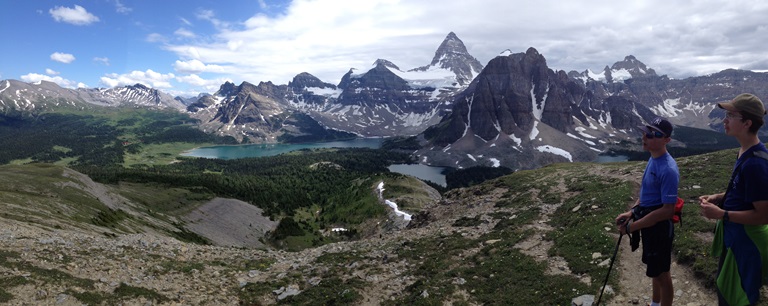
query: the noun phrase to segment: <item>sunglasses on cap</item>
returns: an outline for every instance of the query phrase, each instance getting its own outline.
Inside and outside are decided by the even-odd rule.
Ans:
[[[660,138],[664,138],[666,135],[664,133],[657,131],[652,131],[648,133],[645,133],[645,137],[649,139]]]

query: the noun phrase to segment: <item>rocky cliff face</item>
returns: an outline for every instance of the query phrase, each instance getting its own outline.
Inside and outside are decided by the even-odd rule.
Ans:
[[[212,96],[206,97],[187,107],[192,116],[202,121],[201,127],[209,132],[227,136],[232,136],[241,141],[260,142],[275,142],[280,133],[283,120],[290,115],[281,101],[286,94],[286,86],[276,86],[270,82],[263,82],[257,85],[245,82],[238,86],[228,82],[221,86],[220,90]]]
[[[493,58],[467,89],[456,97],[453,110],[444,121],[423,133],[425,149],[416,152],[420,160],[442,165],[465,167],[476,165],[504,165],[515,169],[536,167],[555,161],[592,161],[596,156],[596,152],[604,151],[610,144],[635,137],[634,127],[656,116],[649,108],[628,98],[612,94],[616,90],[626,89],[628,85],[599,83],[594,81],[583,83],[561,71],[556,72],[548,68],[545,58],[535,48],[530,48],[524,53],[510,54]],[[638,85],[632,97],[636,99],[646,93]]]

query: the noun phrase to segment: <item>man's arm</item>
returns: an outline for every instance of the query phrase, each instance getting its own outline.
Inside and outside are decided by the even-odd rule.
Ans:
[[[764,201],[759,201],[753,202],[754,209],[741,211],[728,211],[729,221],[731,222],[749,225],[755,225],[768,224],[768,200]],[[710,203],[706,203],[709,205],[703,206],[702,205],[704,216],[710,219],[723,219],[725,212],[724,210]]]

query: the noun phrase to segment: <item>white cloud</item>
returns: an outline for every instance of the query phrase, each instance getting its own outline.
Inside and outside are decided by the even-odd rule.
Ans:
[[[50,69],[47,68],[46,70],[46,74],[49,75],[59,75],[60,73],[54,70]]]
[[[55,83],[62,87],[73,88],[78,85],[76,82],[69,80],[63,78],[59,76],[52,76],[32,73],[20,76],[22,81],[32,83],[36,83],[42,81],[47,81]]]
[[[93,60],[95,62],[103,64],[107,66],[111,65],[110,64],[110,62],[109,58],[105,57],[94,57]]]
[[[225,68],[221,66],[217,65],[208,65],[198,60],[195,59],[187,61],[181,61],[177,60],[174,65],[174,69],[179,72],[186,73],[199,73],[204,72],[221,73],[225,73]]]
[[[49,10],[50,15],[52,16],[55,21],[69,23],[75,25],[88,25],[95,22],[99,22],[99,18],[92,14],[86,11],[86,9],[78,5],[75,5],[74,8],[60,7],[58,6],[54,8]]]
[[[66,53],[54,52],[56,53],[51,54],[50,57],[51,60],[63,63],[68,64],[74,61],[75,59],[74,55]]]
[[[175,75],[172,73],[165,74],[159,73],[150,69],[146,71],[134,71],[127,74],[109,74],[100,78],[100,83],[108,87],[134,85],[138,83],[154,88],[172,88],[172,87],[169,81],[174,79]]]
[[[186,38],[193,38],[197,35],[191,31],[184,28],[179,28],[173,33],[177,36],[183,37]]]
[[[453,31],[463,40],[469,52],[484,64],[507,48],[516,54],[534,46],[546,58],[550,68],[558,70],[599,70],[631,54],[661,74],[679,77],[716,72],[723,69],[755,65],[763,66],[764,48],[756,37],[768,37],[764,19],[768,12],[768,2],[754,1],[708,1],[704,2],[646,1],[625,3],[606,0],[596,0],[588,3],[547,0],[523,4],[519,1],[487,0],[480,4],[464,0],[446,0],[437,5],[429,1],[407,0],[294,0],[280,13],[274,16],[258,13],[238,25],[218,18],[214,11],[198,11],[197,18],[211,22],[219,32],[209,36],[211,40],[169,45],[164,48],[177,54],[182,62],[195,59],[232,68],[231,75],[253,82],[270,80],[283,85],[300,72],[308,72],[332,84],[351,68],[367,69],[378,58],[388,59],[405,70],[429,64],[438,46],[449,32]]]
[[[215,12],[211,10],[201,10],[197,13],[196,17],[199,19],[209,21],[215,27],[219,29],[225,29],[229,27],[231,23],[224,21],[223,21],[215,17]]]
[[[127,14],[131,12],[134,9],[127,7],[120,2],[120,0],[115,0],[116,11],[119,13],[123,14]]]
[[[166,42],[168,41],[166,37],[164,35],[157,33],[151,33],[147,35],[146,40],[148,42]]]
[[[228,82],[234,82],[230,79],[226,78],[208,79],[204,79],[199,76],[195,74],[184,76],[180,76],[175,79],[179,82],[185,83],[193,86],[197,88],[201,88],[208,93],[212,93],[218,90],[223,83]]]

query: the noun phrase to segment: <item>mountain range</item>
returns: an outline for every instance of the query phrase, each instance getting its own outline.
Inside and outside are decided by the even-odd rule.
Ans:
[[[420,147],[412,152],[414,159],[424,164],[464,168],[478,165],[528,169],[556,162],[592,161],[601,153],[612,149],[629,147],[639,139],[635,127],[658,116],[666,117],[676,125],[712,131],[722,131],[722,112],[715,105],[746,91],[766,98],[768,74],[730,69],[709,75],[678,79],[659,74],[631,55],[598,72],[554,70],[548,66],[545,57],[534,48],[518,53],[506,50],[484,65],[471,55],[456,34],[451,31],[439,46],[430,64],[403,70],[387,59],[377,59],[368,70],[350,69],[337,85],[327,83],[306,72],[298,74],[286,85],[277,85],[270,82],[233,84],[226,82],[214,93],[205,93],[193,98],[174,97],[141,84],[107,89],[67,89],[46,81],[33,84],[12,80],[0,80],[0,113],[55,111],[62,108],[88,109],[97,106],[121,106],[179,110],[198,120],[199,128],[209,133],[234,137],[244,143],[266,143],[350,137],[385,137],[402,136],[413,137]]]

